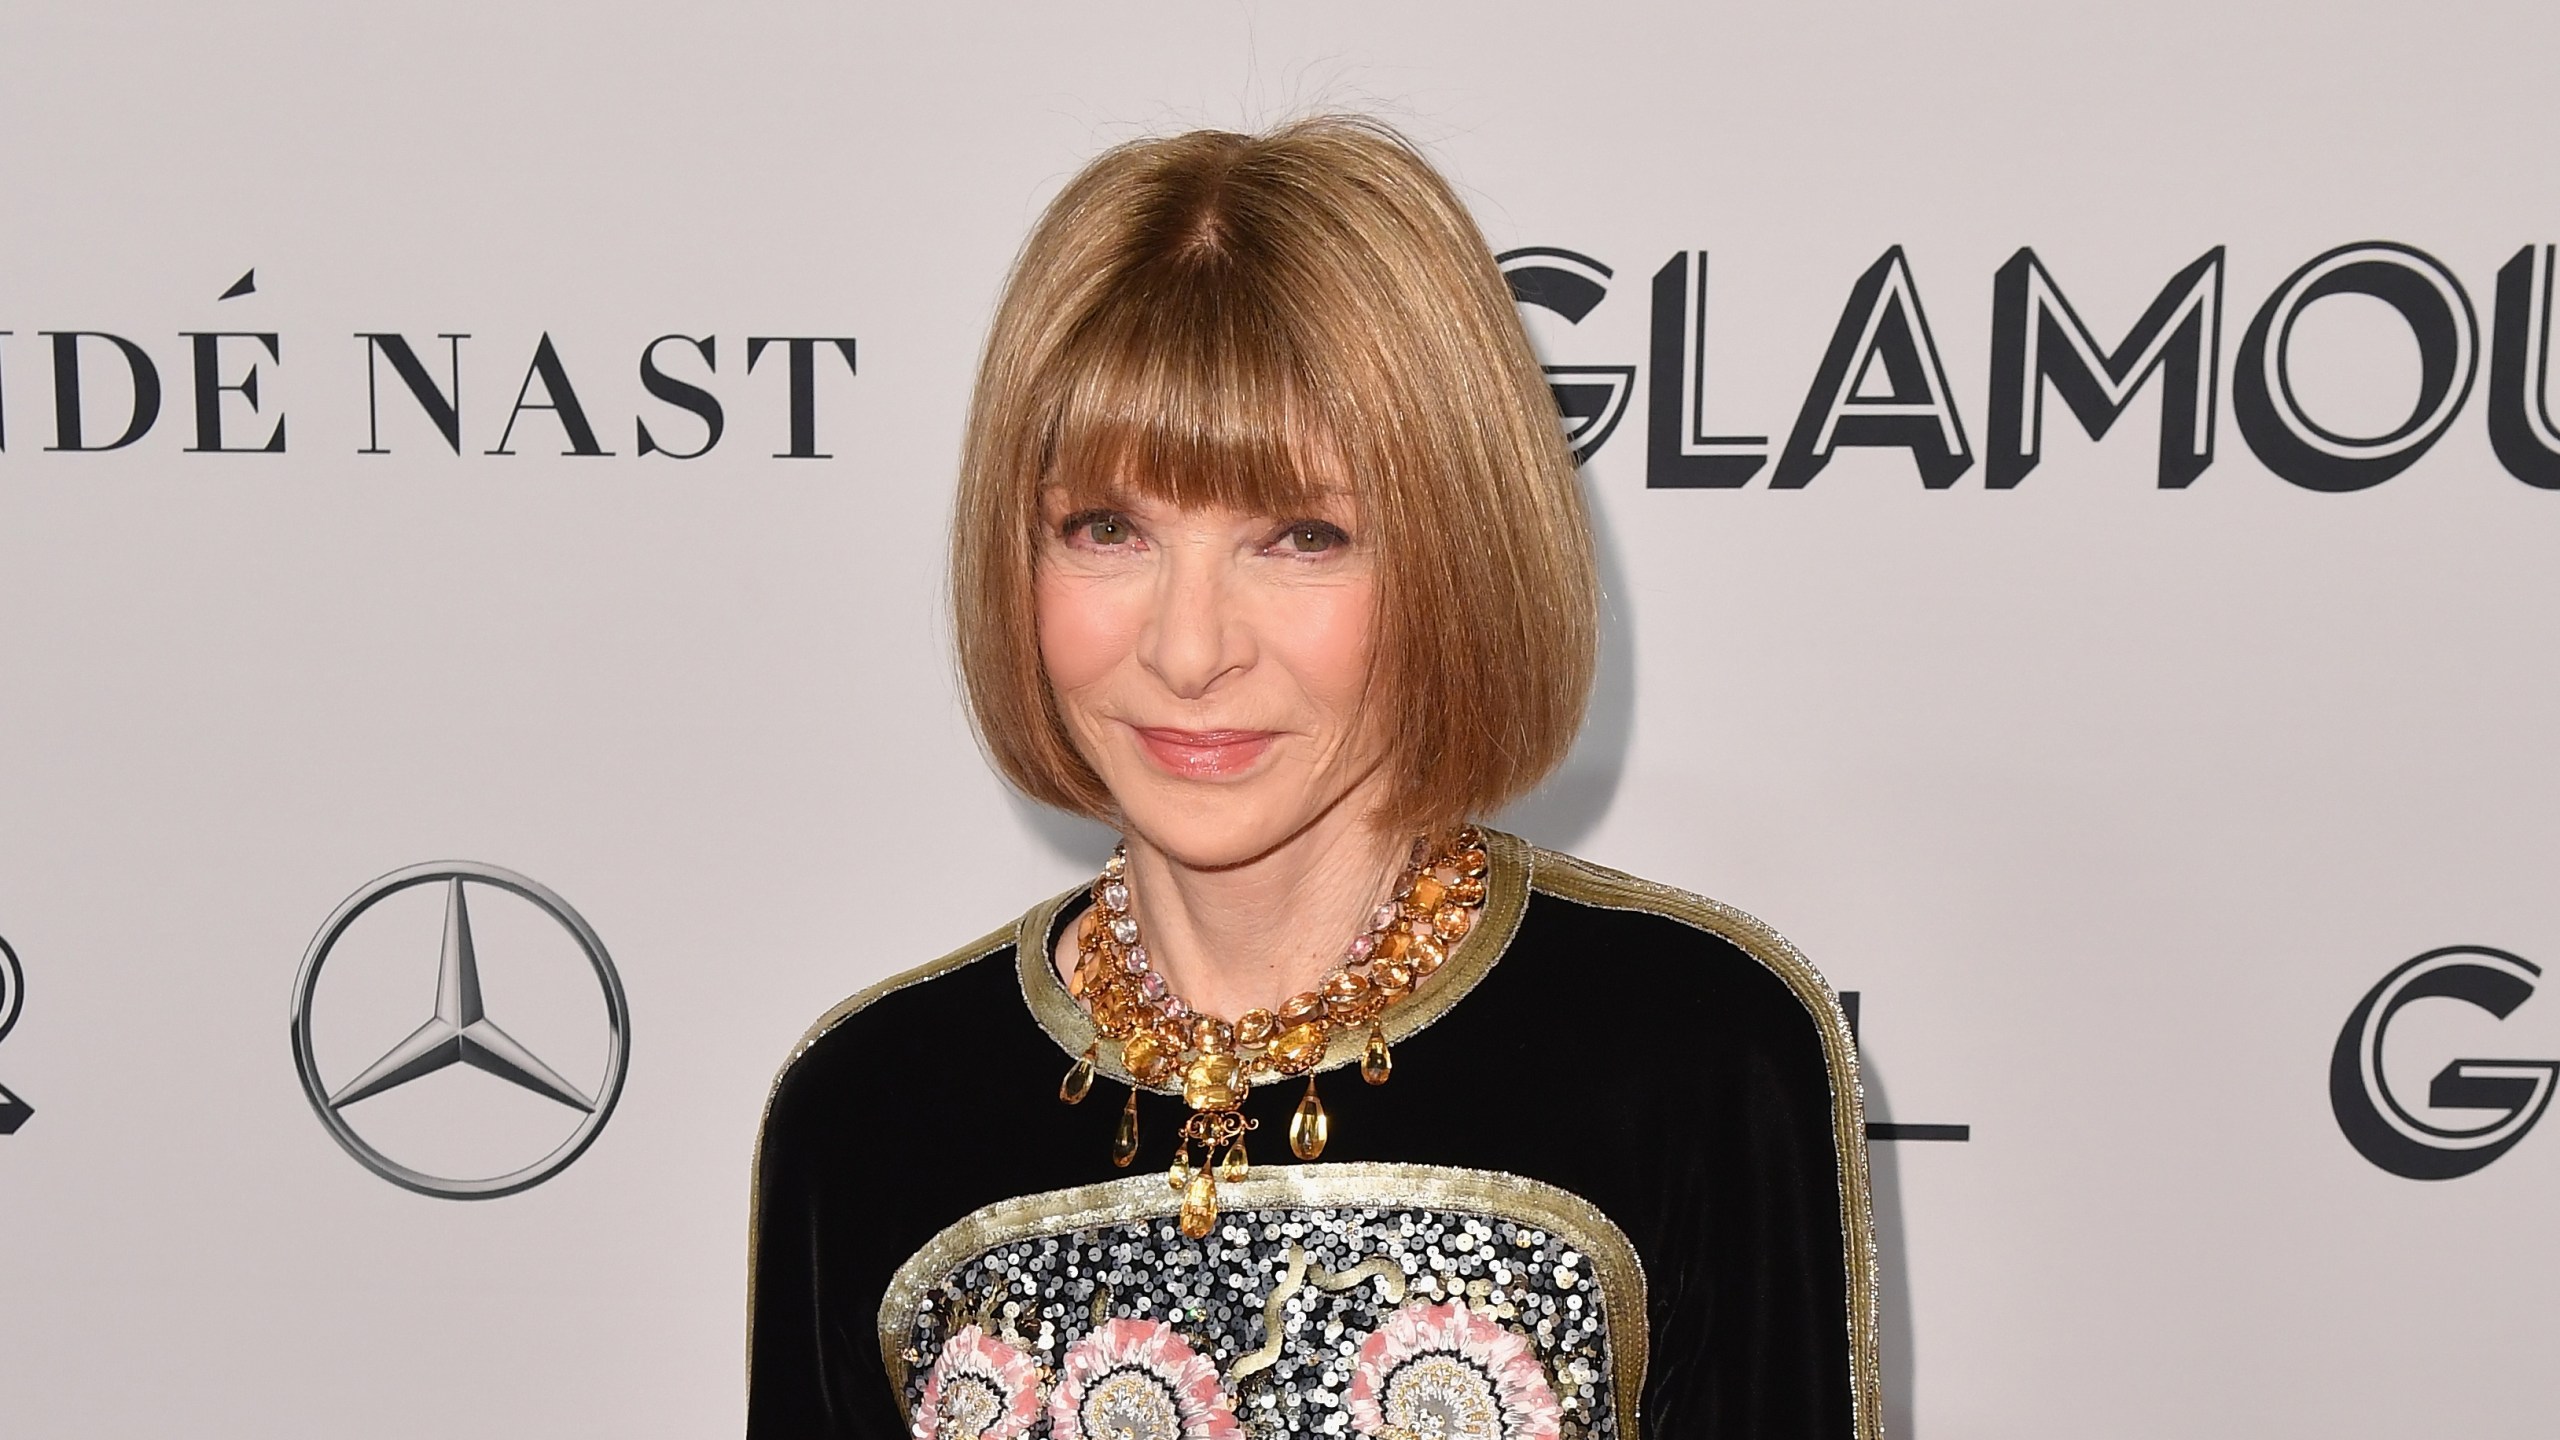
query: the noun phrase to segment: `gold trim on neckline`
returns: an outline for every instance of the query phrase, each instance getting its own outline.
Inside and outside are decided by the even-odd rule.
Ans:
[[[1606,1312],[1612,1394],[1619,1440],[1640,1437],[1642,1392],[1650,1356],[1650,1321],[1645,1272],[1631,1240],[1605,1213],[1577,1194],[1541,1181],[1504,1172],[1385,1162],[1258,1166],[1243,1179],[1220,1186],[1223,1211],[1373,1208],[1485,1215],[1563,1236],[1592,1263]],[[1153,1173],[996,1202],[946,1227],[897,1268],[874,1317],[880,1354],[902,1416],[911,1421],[908,1392],[913,1370],[902,1353],[926,1293],[963,1265],[1006,1244],[1106,1226],[1170,1218],[1182,1200]]]
[[[1490,971],[1513,940],[1526,907],[1529,890],[1529,847],[1515,836],[1484,828],[1488,864],[1486,900],[1472,929],[1450,952],[1442,967],[1408,999],[1384,1012],[1377,1023],[1391,1045],[1400,1043],[1441,1018]],[[1071,1062],[1093,1048],[1096,1071],[1124,1085],[1138,1085],[1123,1063],[1119,1044],[1100,1037],[1085,1009],[1071,996],[1057,973],[1049,938],[1060,908],[1086,893],[1081,885],[1041,903],[1023,916],[1014,933],[1021,989],[1034,1018]],[[1366,1032],[1356,1027],[1331,1034],[1324,1058],[1310,1074],[1357,1064],[1366,1045]],[[1138,1086],[1164,1094],[1180,1094],[1179,1078],[1159,1086]]]

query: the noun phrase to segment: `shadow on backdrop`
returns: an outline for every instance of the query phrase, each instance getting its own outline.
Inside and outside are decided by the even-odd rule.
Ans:
[[[1003,792],[1024,829],[1079,871],[1098,871],[1119,839],[1115,831],[1106,825],[1036,803],[1007,785]]]
[[[1496,826],[1551,849],[1577,849],[1605,817],[1621,784],[1632,735],[1636,694],[1632,616],[1628,610],[1631,591],[1607,513],[1594,499],[1589,507],[1602,598],[1595,681],[1582,732],[1563,765],[1543,785],[1493,818]]]
[[[1876,1141],[1869,1146],[1871,1192],[1879,1274],[1879,1338],[1885,1433],[1897,1440],[1917,1440],[1913,1411],[1913,1386],[1916,1370],[1905,1226],[1900,1194],[1900,1143]],[[1885,1085],[1879,1070],[1862,1053],[1860,1073],[1869,1123],[1892,1118]]]

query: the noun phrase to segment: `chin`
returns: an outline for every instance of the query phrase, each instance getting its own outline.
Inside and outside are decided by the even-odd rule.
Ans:
[[[1121,803],[1127,826],[1180,865],[1195,869],[1224,868],[1249,862],[1280,846],[1314,819],[1298,795],[1254,793],[1264,787],[1227,784],[1156,783],[1140,788]]]

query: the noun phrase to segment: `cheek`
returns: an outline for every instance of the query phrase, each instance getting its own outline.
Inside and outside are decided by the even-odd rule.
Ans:
[[[1044,571],[1035,581],[1035,619],[1043,666],[1050,684],[1063,700],[1111,675],[1133,649],[1143,619],[1142,612],[1118,592],[1122,589],[1085,578]]]
[[[1265,630],[1266,642],[1286,657],[1286,665],[1310,700],[1327,709],[1347,712],[1359,704],[1368,681],[1375,613],[1375,584],[1365,580],[1294,595]]]

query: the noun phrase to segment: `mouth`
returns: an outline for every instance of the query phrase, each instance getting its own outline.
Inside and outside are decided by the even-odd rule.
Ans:
[[[1188,730],[1162,727],[1132,726],[1142,751],[1164,771],[1183,778],[1214,779],[1233,777],[1246,772],[1266,753],[1277,737],[1277,732],[1246,730]]]

